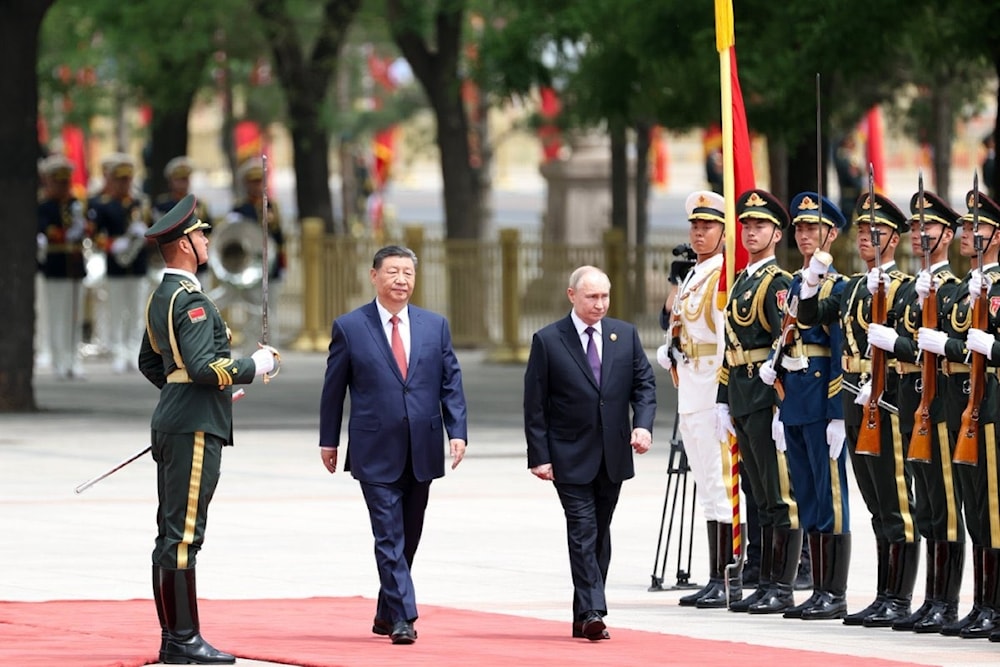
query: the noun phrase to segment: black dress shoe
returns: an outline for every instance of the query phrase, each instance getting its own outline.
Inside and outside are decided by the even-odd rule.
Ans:
[[[372,633],[381,636],[387,636],[391,634],[393,627],[392,623],[384,619],[374,618],[372,628]]]
[[[598,641],[611,638],[606,629],[606,626],[600,614],[596,612],[589,612],[579,624],[579,635],[577,635],[577,624],[574,624],[574,636],[582,637],[592,641]]]
[[[416,632],[412,622],[406,621],[397,621],[394,625],[391,632],[390,637],[393,644],[398,644],[402,645],[415,643],[416,637]]]

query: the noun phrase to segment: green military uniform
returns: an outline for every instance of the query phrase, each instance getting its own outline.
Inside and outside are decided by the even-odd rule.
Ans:
[[[1000,358],[995,352],[988,364],[978,429],[978,465],[957,464],[953,466],[958,489],[965,507],[966,526],[972,543],[974,606],[967,616],[941,629],[942,634],[972,638],[990,636],[1000,624],[1000,516],[997,512],[998,496],[997,408],[1000,395],[995,367]],[[959,284],[950,307],[942,310],[939,329],[948,336],[941,364],[942,372],[949,377],[943,394],[948,428],[954,444],[961,436],[962,415],[969,403],[970,377],[970,354],[966,344],[967,333],[972,326],[973,303],[969,294],[970,271]],[[996,313],[1000,305],[1000,267],[995,262],[981,270],[994,281],[987,300],[989,307],[987,332],[996,335],[1000,326]],[[1000,207],[980,192],[980,233],[987,243],[1000,225]],[[970,220],[975,206],[973,191],[967,197],[969,212],[961,221]]]
[[[920,633],[938,632],[942,626],[956,620],[965,554],[965,527],[961,512],[962,503],[951,459],[952,448],[945,417],[943,395],[948,380],[935,361],[937,387],[925,416],[917,414],[925,389],[922,385],[922,353],[917,349],[916,334],[922,323],[924,304],[911,281],[900,289],[896,331],[898,336],[893,347],[899,376],[898,401],[900,428],[904,445],[911,442],[906,467],[913,477],[915,517],[918,532],[925,538],[926,550],[925,599],[921,607],[908,616],[893,623],[895,630],[913,630]],[[920,234],[921,211],[925,225],[941,225],[943,229],[953,229],[960,216],[945,201],[932,192],[925,192],[922,201],[918,192],[911,199],[911,233]],[[937,288],[934,306],[939,321],[941,313],[948,312],[956,297],[959,282],[946,260],[928,268]],[[915,435],[929,442],[929,457],[915,460],[912,439]],[[928,249],[928,253],[939,250],[935,247]],[[939,235],[936,244],[943,243]]]
[[[730,606],[730,610],[763,613],[781,611],[792,606],[792,587],[802,546],[802,533],[784,452],[777,452],[771,428],[777,401],[776,391],[760,379],[757,370],[768,357],[774,342],[781,330],[782,311],[792,276],[778,267],[773,256],[753,263],[739,274],[732,285],[726,311],[726,349],[718,385],[717,402],[728,405],[735,429],[742,465],[741,469],[748,479],[757,505],[761,529],[761,566],[758,587],[755,593]],[[788,227],[790,215],[774,196],[762,190],[752,190],[742,194],[737,203],[737,214],[742,224],[751,219],[770,221],[779,229]]]
[[[847,443],[856,480],[870,514],[878,551],[878,591],[876,600],[862,611],[844,618],[846,624],[885,627],[908,614],[919,556],[910,477],[905,468],[903,443],[898,416],[879,407],[880,431],[878,456],[857,454],[857,446],[863,423],[863,406],[856,405],[850,393],[842,392]],[[844,336],[842,367],[844,382],[860,386],[870,379],[872,370],[867,331],[871,316],[872,295],[867,288],[866,273],[852,275],[842,293],[821,300],[816,297],[804,299],[799,303],[799,321],[804,324],[831,324],[839,319]],[[908,218],[887,198],[877,193],[873,196],[865,195],[858,200],[854,213],[857,224],[869,224],[873,210],[877,225],[889,227],[894,234],[905,230]],[[897,296],[900,287],[912,279],[896,269],[894,261],[881,265],[880,270],[890,276],[891,282],[886,293],[887,323],[891,325],[898,315]],[[885,372],[885,389],[881,399],[890,404],[896,404],[899,379],[892,360]]]
[[[204,538],[208,507],[219,479],[222,447],[232,444],[232,385],[253,382],[257,365],[252,358],[230,359],[230,332],[214,303],[202,291],[197,278],[191,272],[167,266],[160,284],[148,300],[145,316],[146,327],[138,359],[140,372],[161,391],[152,419],[152,453],[157,465],[157,535],[152,555],[154,594],[162,630],[161,662],[233,663],[233,656],[217,651],[200,637],[195,586],[195,562]],[[189,194],[147,231],[146,237],[165,245],[209,227],[196,216],[197,201]]]

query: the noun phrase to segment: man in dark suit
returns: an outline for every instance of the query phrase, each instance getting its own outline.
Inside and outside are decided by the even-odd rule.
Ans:
[[[232,385],[251,383],[255,377],[273,372],[278,352],[265,345],[250,357],[233,359],[230,352],[229,330],[214,303],[203,291],[195,274],[197,266],[207,261],[208,240],[204,232],[210,226],[198,218],[196,198],[188,194],[144,234],[146,238],[157,243],[166,265],[162,280],[147,302],[145,330],[138,358],[138,369],[161,391],[152,419],[152,454],[157,466],[157,535],[152,557],[154,599],[161,627],[160,662],[171,664],[233,664],[235,656],[218,650],[201,637],[196,591],[195,562],[204,538],[208,509],[219,478],[223,446],[233,444]]]
[[[460,368],[453,350],[448,322],[444,317],[409,304],[415,282],[417,258],[410,249],[390,245],[376,252],[369,276],[378,293],[374,301],[334,320],[320,410],[320,442],[322,462],[331,474],[336,470],[346,390],[351,394],[346,467],[359,482],[370,514],[380,586],[372,633],[390,636],[393,644],[412,644],[418,636],[413,626],[418,614],[410,570],[421,535],[431,480],[444,476],[444,433],[448,435],[453,470],[464,457],[467,437],[466,408]]]
[[[611,284],[607,275],[593,266],[583,266],[572,272],[567,293],[573,308],[568,316],[535,332],[525,374],[524,413],[528,465],[534,476],[553,482],[565,513],[574,594],[572,635],[595,641],[609,638],[603,618],[607,612],[605,589],[611,554],[610,524],[623,481],[634,476],[632,449],[642,455],[651,447],[655,405],[655,378],[634,325],[607,317]]]

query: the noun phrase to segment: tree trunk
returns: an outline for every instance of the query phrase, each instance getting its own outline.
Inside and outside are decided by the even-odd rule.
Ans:
[[[935,193],[948,201],[950,188],[950,167],[952,159],[953,125],[954,114],[950,96],[950,86],[948,80],[940,80],[933,88],[931,92],[931,129],[933,160],[932,166],[935,176]]]
[[[0,412],[24,412],[37,410],[33,388],[35,310],[35,295],[37,208],[37,162],[39,157],[38,130],[38,88],[36,74],[40,25],[51,4],[50,0],[9,0],[0,5],[0,79],[5,85],[5,101],[0,107],[0,146],[4,146],[4,156],[0,163],[0,199],[4,204],[0,218],[0,246],[6,250],[6,257],[0,264],[0,312],[4,313],[8,326],[0,327]]]
[[[292,117],[294,121],[291,128],[294,168],[296,179],[296,198],[299,220],[309,217],[316,217],[322,219],[327,230],[340,231],[334,221],[332,197],[329,185],[329,139],[315,111],[322,105],[322,98],[312,100],[311,112],[305,108],[292,109]]]
[[[609,123],[611,166],[611,217],[610,224],[612,228],[621,229],[625,235],[625,240],[630,241],[628,234],[628,217],[629,175],[627,153],[628,144],[627,139],[627,127],[623,122],[615,120]]]
[[[636,125],[635,215],[635,264],[633,272],[632,307],[631,317],[646,313],[646,251],[649,224],[648,203],[650,187],[649,160],[652,124],[640,120]]]
[[[168,190],[164,171],[167,163],[173,158],[187,153],[188,141],[188,116],[194,93],[193,89],[191,95],[184,107],[154,111],[151,126],[151,151],[149,161],[146,165],[146,188],[152,199]]]

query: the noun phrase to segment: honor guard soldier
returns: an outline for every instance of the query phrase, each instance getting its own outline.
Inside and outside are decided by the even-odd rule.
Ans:
[[[844,624],[886,627],[910,614],[910,605],[919,557],[919,537],[915,527],[910,475],[903,467],[904,452],[897,416],[883,406],[895,404],[898,376],[880,349],[872,351],[866,334],[873,319],[874,306],[880,324],[895,322],[894,306],[899,288],[912,279],[896,269],[894,254],[902,233],[908,229],[907,217],[885,195],[865,193],[858,201],[854,210],[859,254],[869,270],[851,277],[840,294],[820,299],[815,290],[828,267],[815,255],[803,272],[804,285],[799,306],[799,321],[804,324],[832,324],[839,319],[844,338],[842,363],[844,387],[852,386],[858,394],[852,401],[848,395],[843,402],[848,448],[856,480],[872,519],[878,554],[878,588],[876,599],[862,611],[844,617]]]
[[[112,354],[112,370],[119,373],[127,370],[132,362],[133,351],[138,347],[141,334],[141,313],[147,292],[144,280],[148,263],[145,235],[148,215],[144,201],[132,193],[132,185],[135,168],[131,157],[122,154],[108,162],[107,179],[104,192],[90,202],[88,217],[96,227],[98,245],[107,253],[107,306],[109,346]]]
[[[144,376],[161,391],[151,420],[152,454],[157,466],[157,535],[152,556],[153,594],[161,627],[160,662],[171,664],[233,664],[234,656],[217,650],[201,637],[196,588],[195,563],[204,538],[208,507],[219,479],[222,447],[232,444],[232,385],[251,383],[255,377],[273,372],[278,354],[272,347],[264,346],[248,358],[230,358],[230,332],[214,303],[203,293],[195,273],[198,265],[207,262],[207,224],[197,218],[195,198],[189,194],[147,231],[146,237],[158,244],[166,265],[161,283],[147,301],[144,334],[138,358],[139,367]]]
[[[953,470],[965,508],[966,525],[972,544],[973,572],[973,608],[966,616],[941,628],[941,634],[969,638],[991,637],[1000,642],[1000,521],[996,508],[1000,500],[997,495],[997,411],[1000,400],[997,385],[996,366],[1000,361],[995,343],[1000,305],[998,254],[1000,250],[1000,206],[983,194],[972,191],[966,196],[969,213],[961,217],[960,255],[971,259],[972,269],[960,284],[953,303],[942,313],[939,330],[923,327],[918,330],[918,348],[941,356],[941,370],[947,377],[944,400],[949,432],[954,443]],[[973,353],[986,355],[986,372],[974,378],[971,372],[975,365]],[[966,424],[966,412],[973,408],[977,417]],[[984,327],[976,326],[974,317],[978,314],[986,320]],[[980,382],[978,397],[973,393]]]
[[[727,604],[725,578],[727,565],[733,562],[732,506],[730,496],[730,462],[728,452],[717,436],[714,427],[715,396],[725,343],[724,339],[725,323],[722,310],[717,304],[716,298],[722,266],[725,219],[725,199],[714,192],[698,191],[688,196],[685,207],[690,223],[690,243],[697,260],[665,305],[660,317],[661,327],[670,332],[667,343],[657,351],[658,363],[672,374],[678,391],[678,425],[688,462],[697,485],[699,502],[707,522],[710,579],[704,588],[679,599],[680,606],[696,606],[700,608],[724,608]],[[730,599],[741,598],[741,580],[738,574],[730,583]]]
[[[84,203],[73,195],[71,189],[72,164],[63,155],[52,155],[43,161],[44,194],[38,208],[38,257],[45,280],[46,302],[46,320],[49,327],[49,342],[54,373],[61,378],[78,378],[83,375],[78,352],[82,322],[82,281],[86,276],[86,265],[84,255],[84,241],[93,236],[94,225],[87,220]]]
[[[925,602],[911,614],[893,623],[893,630],[911,630],[921,633],[938,632],[944,625],[956,622],[965,551],[965,526],[961,515],[962,504],[951,458],[951,447],[944,411],[943,390],[948,378],[941,374],[934,354],[922,355],[917,346],[915,334],[924,321],[939,329],[939,313],[948,312],[955,300],[959,282],[949,268],[948,251],[960,215],[932,191],[920,191],[910,199],[910,231],[913,256],[920,259],[922,268],[914,281],[899,290],[899,316],[894,329],[886,325],[869,324],[868,343],[890,353],[896,358],[899,377],[898,402],[900,430],[907,449],[907,465],[913,476],[916,526],[926,542]]]
[[[190,159],[183,155],[172,158],[165,166],[164,175],[167,183],[168,191],[156,197],[151,210],[151,222],[155,222],[173,208],[177,203],[191,192],[190,187],[191,177],[194,167]],[[198,209],[197,214],[200,219],[210,225],[213,222],[203,201],[198,200]],[[152,275],[154,268],[157,273],[162,267],[162,262],[157,253],[151,253],[149,260]],[[207,273],[207,263],[198,267],[197,273],[202,280]],[[209,226],[208,232],[212,231]]]
[[[783,402],[780,413],[788,464],[802,528],[808,537],[813,573],[813,594],[807,601],[784,612],[784,617],[810,620],[843,618],[846,614],[846,589],[851,553],[851,537],[846,473],[845,426],[841,394],[842,372],[841,367],[842,333],[839,324],[805,326],[797,321],[797,310],[803,284],[801,269],[793,277],[785,307],[782,331],[771,357],[759,370],[764,383],[782,388],[780,394],[794,398]],[[833,202],[815,192],[802,192],[793,199],[790,206],[796,244],[807,268],[813,256],[827,256],[832,243],[848,223],[843,213]],[[846,285],[845,277],[831,270],[817,285],[819,298],[838,297]]]
[[[789,213],[771,193],[755,189],[741,194],[736,205],[742,240],[749,253],[749,264],[737,277],[732,285],[726,311],[726,352],[719,379],[717,398],[717,436],[723,441],[731,433],[737,440],[744,474],[748,477],[758,511],[761,528],[761,562],[758,588],[752,595],[730,605],[730,611],[758,613],[779,613],[793,606],[793,585],[802,545],[802,533],[784,454],[783,443],[775,441],[781,434],[775,390],[764,383],[758,372],[781,330],[782,311],[792,277],[776,265],[774,250],[789,222]]]
[[[233,206],[231,215],[260,224],[262,219],[266,219],[266,226],[270,239],[270,254],[274,261],[269,264],[269,304],[276,304],[280,301],[281,282],[287,263],[284,235],[282,229],[282,220],[277,204],[268,197],[266,216],[263,216],[264,194],[268,184],[264,182],[264,166],[261,158],[250,158],[243,163],[238,171],[238,177],[243,187],[245,196]],[[278,323],[273,312],[268,312],[269,322],[273,338],[278,339]],[[255,327],[254,320],[259,321],[260,314],[258,313],[246,324],[246,332],[260,330],[259,324]]]

